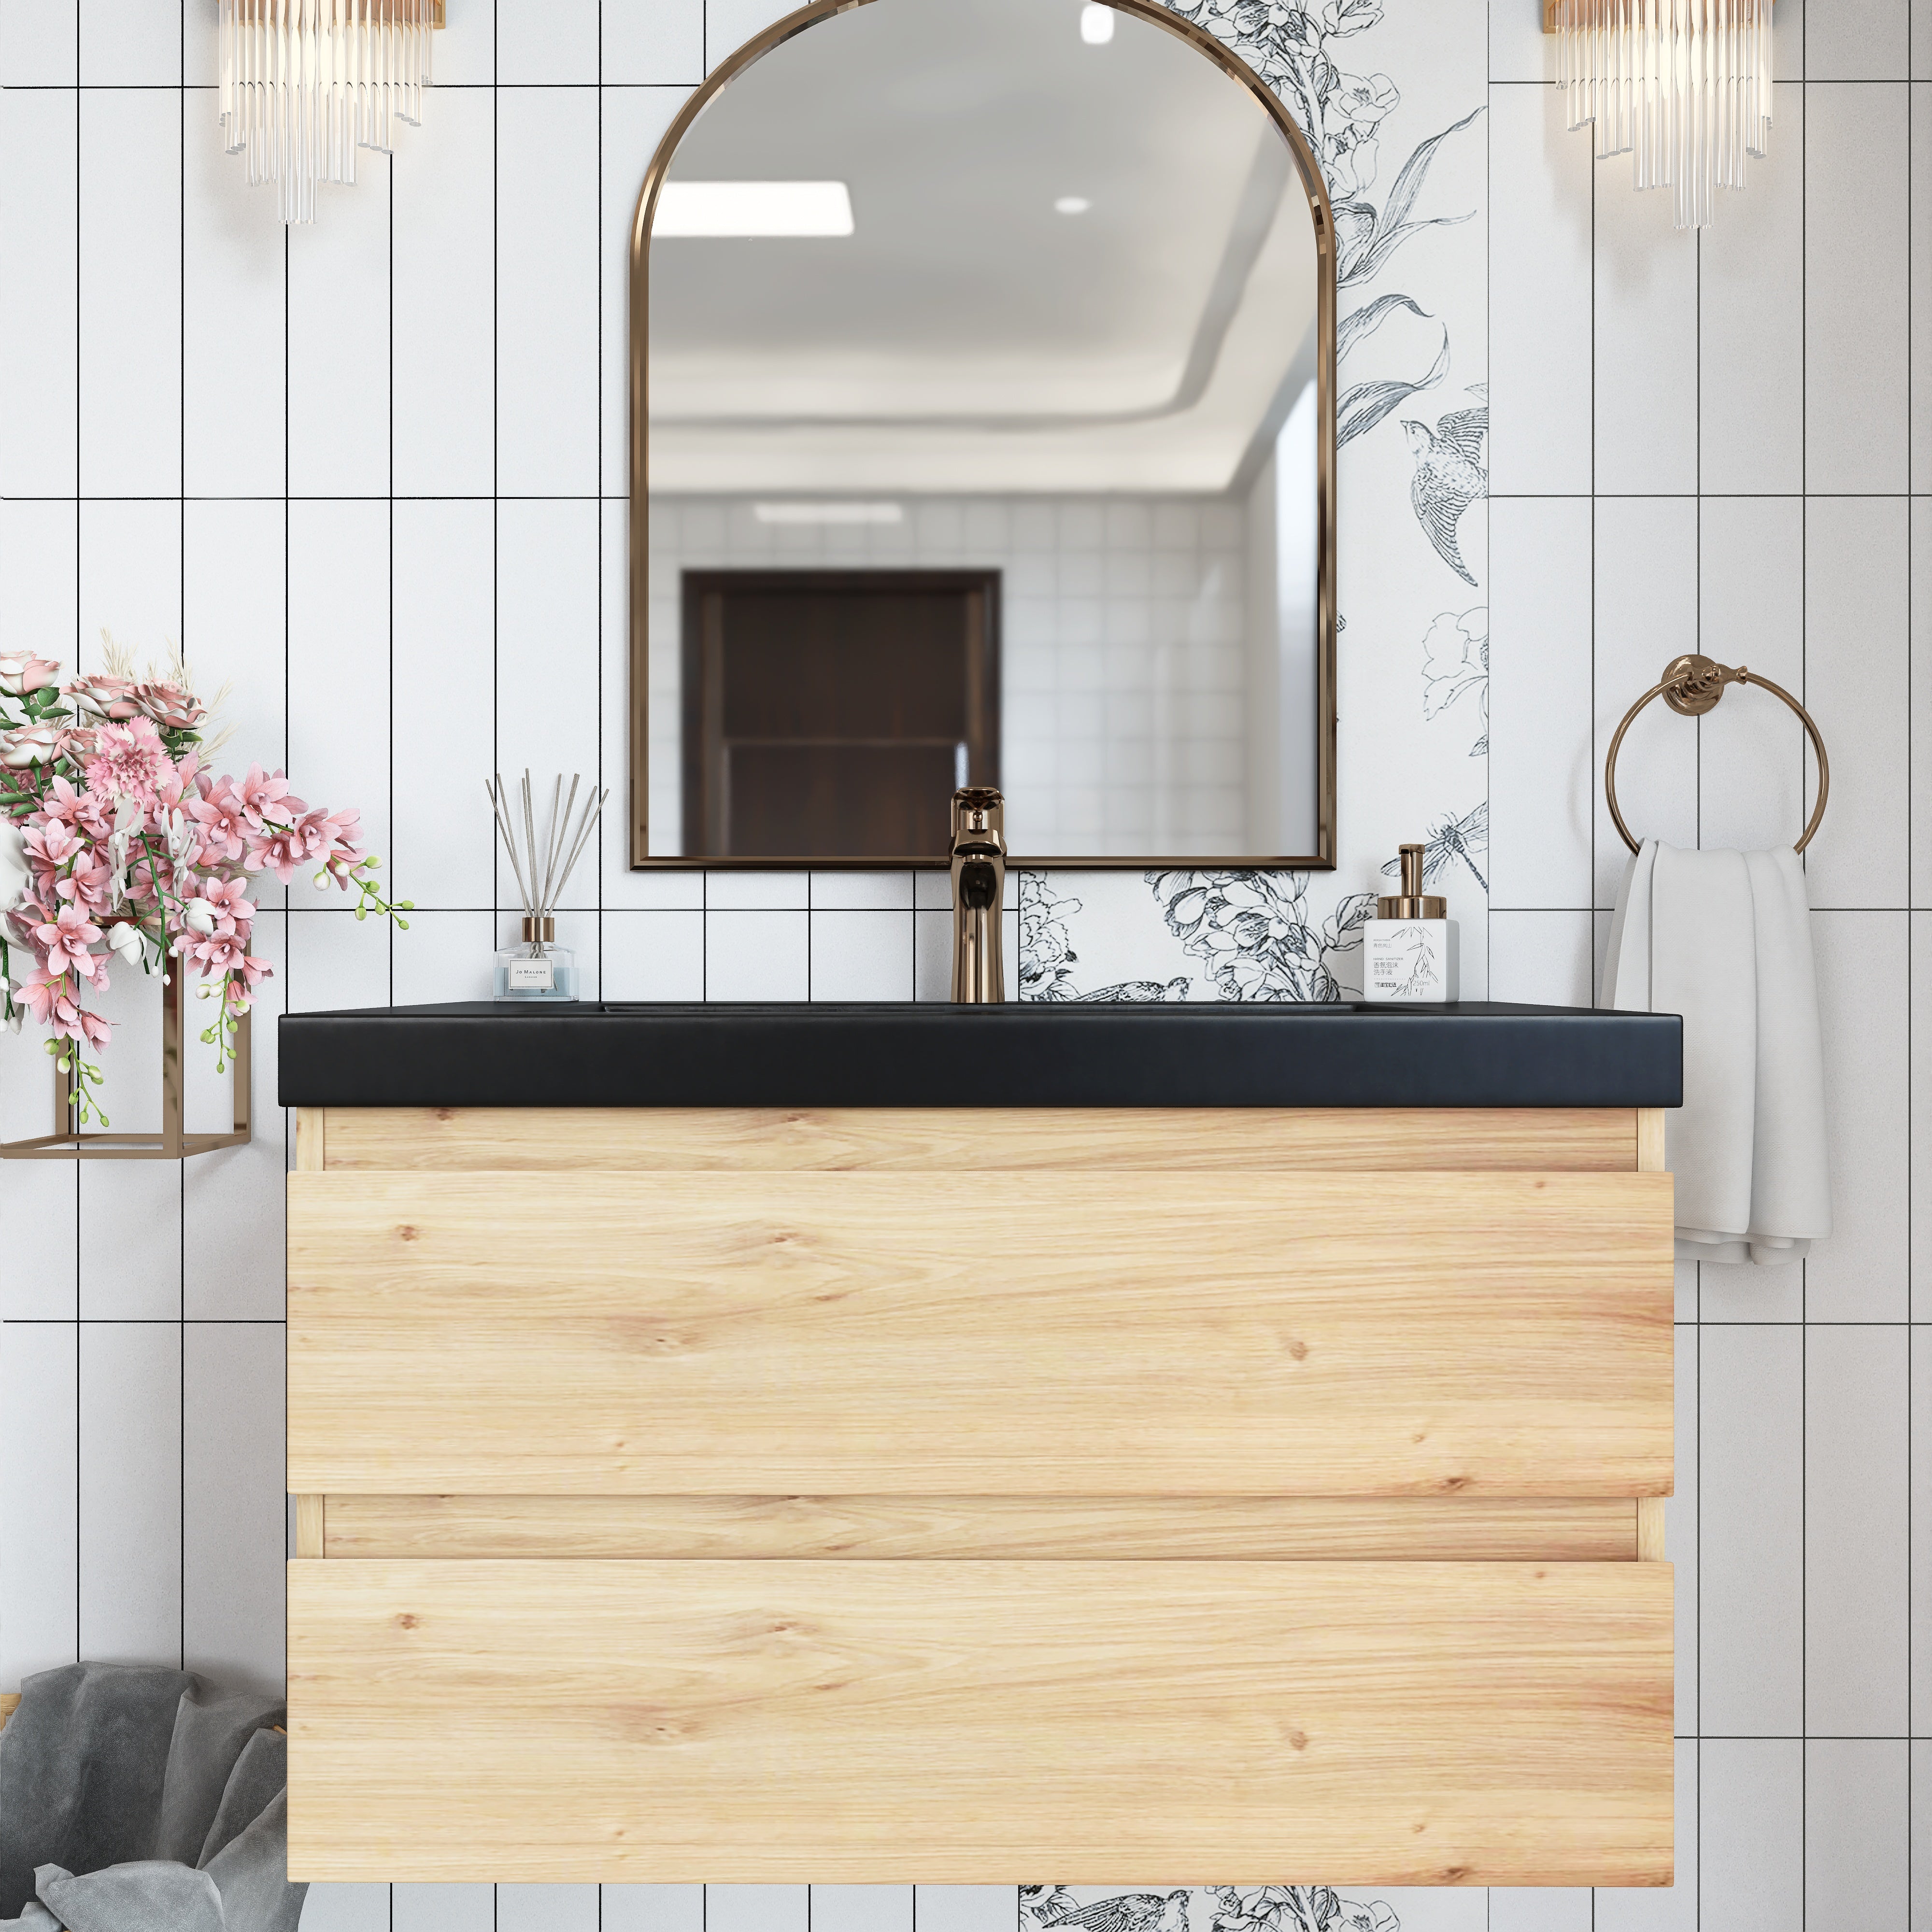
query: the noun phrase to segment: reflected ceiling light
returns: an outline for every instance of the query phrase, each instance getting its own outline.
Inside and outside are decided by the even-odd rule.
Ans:
[[[1715,188],[1744,187],[1747,156],[1766,156],[1772,111],[1772,0],[1545,0],[1545,30],[1558,35],[1558,84],[1568,93],[1570,128],[1594,122],[1598,158],[1633,152],[1636,188],[1672,187],[1677,229],[1702,228],[1713,220]]]
[[[1077,215],[1088,212],[1092,206],[1090,200],[1085,197],[1070,195],[1058,198],[1054,203],[1054,212],[1064,215]]]
[[[844,237],[855,232],[848,186],[843,181],[678,181],[662,184],[651,229],[653,238]]]
[[[778,501],[755,502],[753,515],[758,523],[772,525],[898,525],[904,521],[904,507],[896,502]]]
[[[391,152],[394,122],[420,124],[423,89],[430,82],[430,32],[444,25],[442,0],[219,0],[218,109],[227,152],[244,154],[249,184],[277,184],[280,217],[288,224],[312,222],[316,182],[354,183],[357,148]]]
[[[1112,8],[1091,0],[1082,8],[1080,16],[1080,32],[1082,40],[1088,45],[1106,44],[1113,38],[1114,30],[1114,15]]]

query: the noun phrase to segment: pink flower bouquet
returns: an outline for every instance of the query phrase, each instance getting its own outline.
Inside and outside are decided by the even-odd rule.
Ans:
[[[358,813],[313,809],[292,794],[284,774],[252,765],[244,778],[212,775],[203,767],[205,708],[189,691],[188,669],[177,658],[159,675],[139,680],[110,640],[109,671],[60,684],[58,664],[29,655],[0,656],[0,1020],[17,1032],[23,1015],[52,1030],[47,1049],[72,1076],[80,1118],[109,1124],[97,1105],[100,1073],[85,1054],[109,1044],[110,1025],[85,1002],[107,987],[110,955],[146,971],[180,970],[199,975],[201,998],[219,999],[219,1018],[201,1035],[224,1063],[235,1022],[272,968],[248,950],[256,907],[248,896],[250,876],[270,872],[286,886],[299,868],[314,868],[315,884],[357,891],[356,917],[394,915],[411,902],[386,902],[375,883],[379,859],[362,849]],[[16,952],[32,961],[22,978],[10,977]]]

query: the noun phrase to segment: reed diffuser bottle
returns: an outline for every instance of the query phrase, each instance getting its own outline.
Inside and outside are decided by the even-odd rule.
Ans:
[[[487,787],[498,830],[508,853],[524,902],[520,939],[495,953],[493,996],[504,1002],[566,1002],[577,998],[577,974],[572,951],[556,944],[554,908],[609,794],[595,788],[572,825],[580,775],[573,775],[568,799],[564,798],[561,774],[555,780],[548,836],[538,842],[530,773],[525,771],[520,791],[521,848],[517,836],[518,822],[500,774]]]

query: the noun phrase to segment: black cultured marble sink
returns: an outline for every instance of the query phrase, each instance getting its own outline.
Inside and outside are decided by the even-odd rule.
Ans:
[[[1681,1022],[1676,1016],[1485,1003],[1401,1006],[1354,1004],[740,1004],[503,1005],[482,1002],[288,1015],[280,1020],[279,1099],[284,1106],[1072,1107],[1667,1107],[1681,1105]]]

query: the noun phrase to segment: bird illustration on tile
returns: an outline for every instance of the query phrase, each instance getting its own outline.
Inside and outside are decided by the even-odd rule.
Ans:
[[[1180,1888],[1166,1893],[1134,1892],[1117,1895],[1042,1922],[1052,1928],[1080,1927],[1086,1932],[1190,1932],[1187,1891]]]
[[[1465,564],[1460,548],[1457,530],[1469,505],[1487,495],[1486,445],[1489,423],[1485,386],[1475,386],[1470,392],[1484,398],[1478,406],[1444,414],[1434,428],[1406,418],[1402,426],[1416,463],[1411,487],[1412,504],[1425,535],[1442,560],[1472,586],[1478,581]]]

